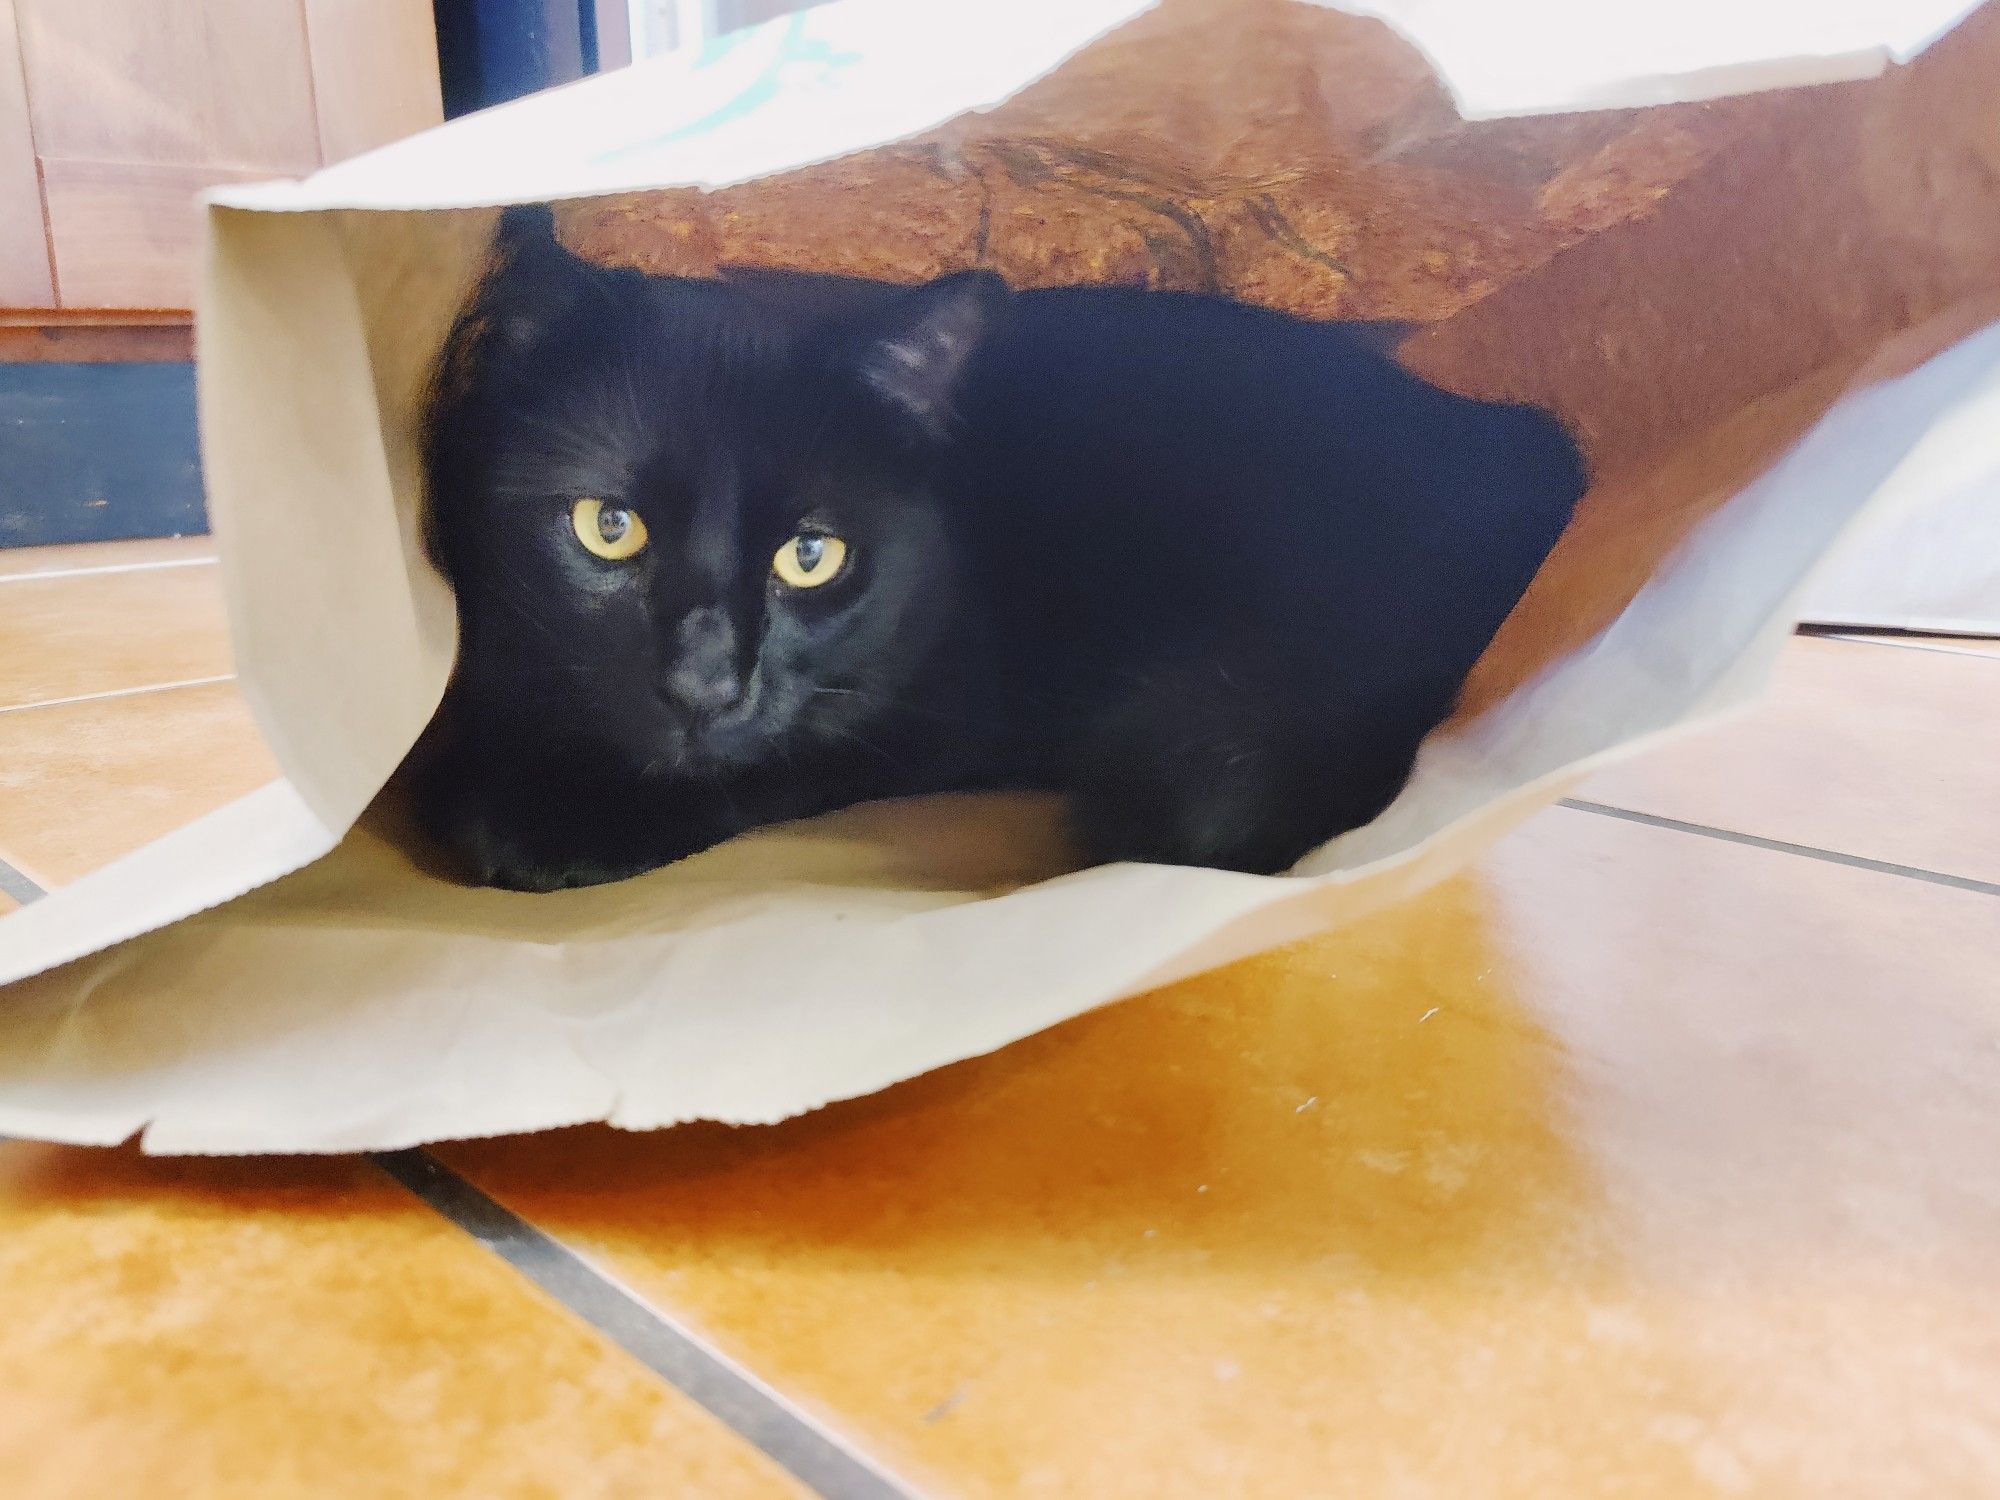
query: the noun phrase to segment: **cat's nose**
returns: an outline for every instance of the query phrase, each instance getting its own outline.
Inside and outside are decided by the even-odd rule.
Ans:
[[[702,715],[719,714],[738,703],[743,695],[743,686],[732,669],[704,670],[682,665],[669,674],[668,685],[674,697],[688,708]]]
[[[712,608],[693,610],[681,623],[676,636],[677,658],[667,677],[667,687],[676,699],[698,714],[711,715],[723,712],[742,700],[744,685],[737,667],[735,631],[725,612]]]

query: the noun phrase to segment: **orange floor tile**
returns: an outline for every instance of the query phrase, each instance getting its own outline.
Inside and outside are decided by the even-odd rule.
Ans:
[[[141,843],[165,834],[275,778],[280,773],[232,681],[0,713],[0,857],[45,887],[69,882]]]
[[[2000,883],[2000,779],[1979,747],[2000,745],[2000,661],[1981,655],[1802,637],[1786,644],[1768,693],[1745,715],[1609,768],[1575,790],[1577,799],[1991,883]]]
[[[310,1497],[710,1497],[755,1500],[807,1493],[700,1410],[637,1366],[367,1164],[343,1160],[147,1161],[133,1153],[0,1145],[0,1490],[11,1500],[205,1500]]]
[[[774,1129],[625,1136],[602,1130],[449,1148],[445,1158],[535,1221],[586,1248],[940,1493],[987,1496],[1440,1495],[1920,1497],[2000,1495],[2000,1202],[1990,1165],[2000,1158],[2000,900],[1560,809],[1514,836],[1473,874],[1363,926],[1117,1007],[946,1072]]]
[[[232,670],[219,586],[214,564],[0,578],[0,711],[56,700],[226,676]]]

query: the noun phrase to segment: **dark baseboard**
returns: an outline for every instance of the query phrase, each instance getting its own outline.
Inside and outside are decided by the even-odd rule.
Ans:
[[[203,533],[207,530],[196,427],[193,366],[188,362],[80,363],[38,361],[0,364],[0,548]]]

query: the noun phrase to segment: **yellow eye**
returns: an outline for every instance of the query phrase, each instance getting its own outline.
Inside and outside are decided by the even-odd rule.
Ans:
[[[576,501],[572,509],[572,523],[575,536],[585,549],[600,558],[611,561],[630,559],[646,546],[648,538],[647,529],[636,511],[607,504],[597,499],[587,498]]]
[[[773,571],[779,580],[793,588],[806,589],[819,587],[831,581],[843,571],[848,549],[844,541],[835,536],[801,533],[787,540],[777,551],[773,560]]]

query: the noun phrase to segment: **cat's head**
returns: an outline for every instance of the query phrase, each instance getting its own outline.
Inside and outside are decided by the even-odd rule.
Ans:
[[[844,300],[836,314],[815,316],[742,286],[591,266],[560,247],[545,208],[505,216],[494,263],[448,345],[427,455],[431,549],[456,589],[462,634],[454,700],[484,722],[584,741],[638,772],[717,775],[815,742],[857,737],[926,665],[956,613],[958,584],[930,483],[951,427],[951,400],[979,336],[1006,296],[1003,284],[982,273]]]

